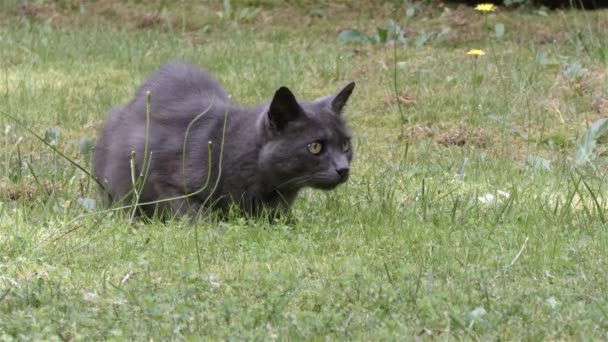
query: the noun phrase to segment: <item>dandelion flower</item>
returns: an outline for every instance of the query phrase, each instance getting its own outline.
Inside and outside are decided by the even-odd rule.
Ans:
[[[485,52],[483,50],[479,49],[472,49],[468,51],[467,54],[470,55],[477,57],[480,56],[485,55]]]
[[[496,7],[494,4],[490,3],[481,3],[483,4],[478,4],[475,8],[475,10],[483,12],[490,12],[495,11]]]

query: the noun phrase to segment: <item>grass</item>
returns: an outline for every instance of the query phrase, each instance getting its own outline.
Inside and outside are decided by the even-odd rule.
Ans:
[[[279,86],[288,85],[301,97],[312,98],[336,91],[352,79],[358,83],[346,114],[353,129],[356,156],[348,185],[331,192],[304,191],[294,207],[297,223],[271,224],[236,217],[221,223],[178,221],[129,224],[129,215],[90,208],[90,199],[97,199],[95,183],[3,114],[0,125],[0,340],[188,339],[203,335],[208,339],[437,339],[566,340],[600,340],[608,338],[608,274],[605,169],[574,166],[575,145],[591,123],[608,113],[608,28],[608,12],[512,10],[501,9],[486,18],[468,8],[376,1],[360,9],[345,2],[296,1],[285,7],[271,1],[233,1],[229,18],[223,7],[192,2],[114,5],[102,0],[81,10],[76,1],[32,2],[34,7],[18,7],[14,0],[0,13],[0,110],[15,117],[81,165],[90,169],[90,155],[80,151],[81,141],[93,140],[111,106],[127,102],[146,75],[163,63],[175,58],[203,65],[219,79],[237,103],[252,104],[267,100]],[[337,41],[338,29],[351,28],[370,33],[390,18],[404,24],[406,10],[416,6],[406,25],[410,39],[406,49],[380,44],[342,44]],[[404,138],[393,84],[395,72],[405,118]],[[497,22],[506,25],[504,37],[488,38]],[[482,48],[487,54],[476,59],[465,53],[472,48]],[[429,40],[416,48],[416,38],[431,33]],[[451,28],[446,39],[435,38],[444,27]],[[258,14],[237,16],[247,5]]]

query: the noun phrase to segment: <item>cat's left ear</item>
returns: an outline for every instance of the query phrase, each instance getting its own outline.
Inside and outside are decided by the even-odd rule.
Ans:
[[[268,122],[271,128],[276,131],[281,131],[286,127],[288,123],[295,120],[302,115],[303,111],[292,92],[286,87],[281,87],[276,92],[270,104],[267,114],[268,118]]]
[[[352,93],[355,86],[355,82],[351,82],[336,94],[331,100],[331,107],[332,111],[338,115],[341,115],[343,109]]]

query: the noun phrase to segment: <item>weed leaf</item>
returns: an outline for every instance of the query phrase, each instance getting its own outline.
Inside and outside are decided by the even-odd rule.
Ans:
[[[231,8],[231,1],[229,0],[224,0],[223,3],[224,11],[224,15],[225,13],[226,18],[230,18],[232,13]]]
[[[533,155],[528,155],[526,158],[525,162],[526,168],[533,170],[543,170],[548,171],[551,169],[551,165],[550,161],[541,157]]]
[[[583,165],[587,163],[592,161],[594,157],[593,153],[597,143],[598,139],[605,133],[608,128],[608,119],[604,118],[598,120],[591,126],[587,130],[581,141],[577,147],[575,157],[575,161],[577,165]]]
[[[385,28],[377,27],[377,31],[378,41],[381,43],[386,43],[388,40],[388,32],[389,30]]]
[[[50,144],[52,145],[56,145],[59,135],[60,134],[58,129],[53,127],[49,127],[45,132],[44,140]]]
[[[357,30],[351,29],[341,31],[337,39],[341,42],[346,43],[360,43],[362,44],[369,43],[373,40],[365,34]]]
[[[503,37],[505,32],[505,28],[504,24],[500,23],[497,23],[495,26],[495,37],[499,39]]]
[[[84,137],[80,139],[79,144],[80,152],[84,155],[88,155],[93,149],[93,144],[92,140],[87,137]]]
[[[88,198],[78,198],[77,201],[77,203],[87,210],[92,211],[95,209],[96,204],[94,199]]]

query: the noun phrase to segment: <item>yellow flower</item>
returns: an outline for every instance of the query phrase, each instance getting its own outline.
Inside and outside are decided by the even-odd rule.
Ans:
[[[475,10],[483,12],[490,12],[495,11],[496,7],[494,4],[490,3],[481,3],[483,4],[478,4],[475,8]]]
[[[467,54],[470,55],[477,57],[480,56],[485,55],[485,52],[483,50],[479,49],[472,49],[468,51]]]

